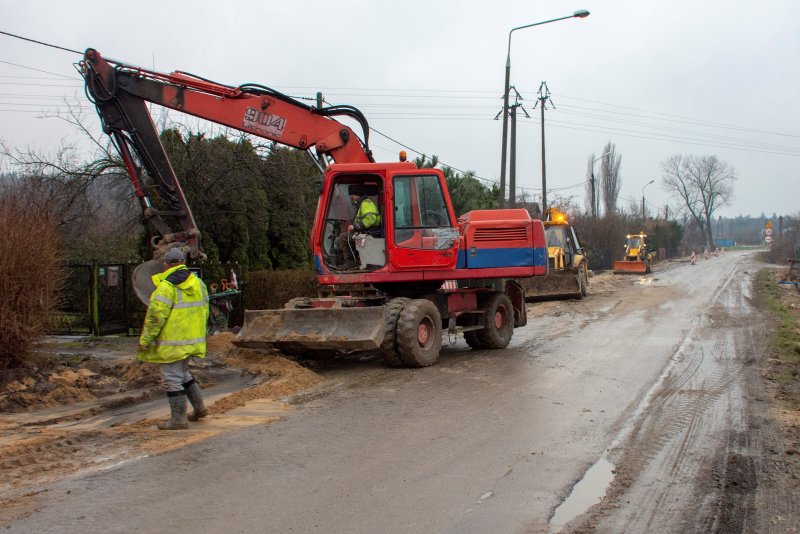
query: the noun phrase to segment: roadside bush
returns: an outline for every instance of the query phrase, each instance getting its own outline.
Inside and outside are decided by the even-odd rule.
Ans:
[[[785,264],[787,258],[794,258],[796,244],[790,237],[784,236],[780,236],[773,241],[767,253],[768,262],[769,261],[776,264]]]
[[[35,198],[36,192],[29,187],[15,183],[0,186],[0,369],[6,369],[20,365],[25,359],[33,342],[42,335],[49,313],[56,307],[63,276],[59,263],[61,259],[60,248],[60,237],[56,224],[43,212],[30,208],[29,199]]]
[[[313,297],[317,295],[318,285],[316,278],[313,272],[306,270],[293,270],[289,271],[258,271],[249,273],[246,280],[244,295],[244,309],[269,309],[282,308],[286,302],[295,297]]]
[[[598,271],[611,268],[613,261],[621,258],[624,254],[625,235],[632,231],[633,226],[627,225],[622,217],[615,215],[606,215],[601,218],[593,219],[589,217],[574,217],[572,222],[576,229],[579,239],[586,250],[590,268]]]

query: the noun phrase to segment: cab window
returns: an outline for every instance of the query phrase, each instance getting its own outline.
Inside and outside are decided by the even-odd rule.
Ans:
[[[401,247],[423,249],[446,249],[451,247],[458,233],[451,223],[441,186],[437,175],[414,175],[412,176],[395,176],[394,181],[394,228],[395,244]]]

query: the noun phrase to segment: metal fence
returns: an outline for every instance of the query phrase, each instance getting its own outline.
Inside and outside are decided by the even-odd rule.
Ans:
[[[47,330],[48,334],[65,335],[92,335],[96,336],[118,334],[139,335],[147,307],[137,298],[132,286],[132,273],[139,263],[118,264],[94,262],[70,262],[65,266],[67,274],[58,310],[50,315]],[[219,330],[243,324],[243,290],[224,290],[212,296],[213,326]],[[198,268],[191,269],[202,278],[202,271]],[[212,284],[212,291],[217,288]]]
[[[66,335],[81,334],[85,335],[136,334],[141,326],[146,308],[136,297],[132,288],[130,274],[137,264],[119,264],[70,262],[66,267],[67,274],[59,308],[49,317],[48,333]]]

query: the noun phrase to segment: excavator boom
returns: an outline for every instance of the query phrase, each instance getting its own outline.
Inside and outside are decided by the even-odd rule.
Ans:
[[[267,87],[251,84],[234,87],[218,84],[197,76],[181,72],[166,74],[104,58],[95,49],[86,49],[81,66],[87,94],[96,106],[105,132],[111,137],[121,155],[134,186],[145,216],[157,234],[152,244],[157,258],[174,243],[186,244],[191,258],[202,261],[204,257],[200,243],[200,234],[184,194],[167,157],[147,106],[150,102],[300,149],[312,148],[338,162],[357,163],[374,161],[366,144],[369,130],[366,118],[356,109],[349,106],[336,106],[320,109],[313,108]],[[342,115],[352,117],[364,127],[365,144],[346,126],[330,117]],[[143,171],[153,180],[152,188],[146,184]],[[150,193],[151,188],[160,202],[158,206]]]

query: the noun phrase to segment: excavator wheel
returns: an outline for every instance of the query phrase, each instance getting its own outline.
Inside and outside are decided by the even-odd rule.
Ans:
[[[468,346],[473,349],[479,349],[483,348],[481,344],[480,340],[478,336],[478,330],[471,330],[464,333],[464,338]]]
[[[579,290],[577,297],[579,300],[588,295],[588,284],[587,271],[584,263],[579,266],[579,272],[577,276],[577,281]]]
[[[396,331],[397,349],[402,360],[408,367],[426,367],[434,364],[438,359],[442,338],[442,326],[440,313],[434,304],[430,301],[422,299],[416,299],[408,302],[400,313],[397,323]]]
[[[389,367],[401,367],[405,364],[399,354],[397,342],[397,324],[401,313],[411,299],[403,297],[390,300],[385,309],[385,313],[387,328],[381,347],[381,351],[385,361]]]
[[[490,349],[498,349],[505,348],[509,343],[513,335],[514,323],[514,311],[512,303],[510,299],[506,294],[498,292],[493,292],[488,296],[485,306],[485,325],[483,329],[476,331],[477,338],[480,342],[481,348]]]

